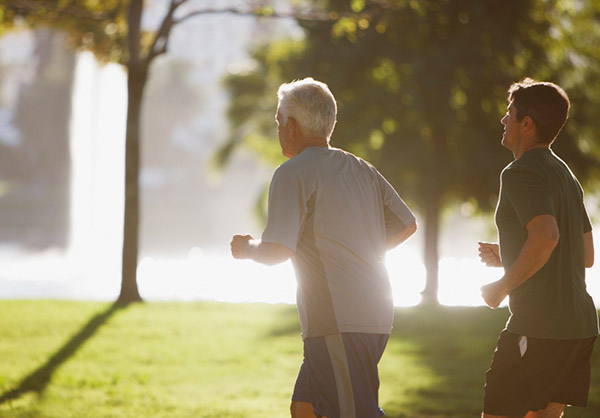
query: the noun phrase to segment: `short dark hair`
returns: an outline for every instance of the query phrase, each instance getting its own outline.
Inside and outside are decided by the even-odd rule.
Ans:
[[[513,104],[517,111],[517,120],[521,121],[524,117],[529,116],[535,122],[537,129],[539,141],[550,145],[556,138],[564,125],[569,115],[570,103],[569,99],[566,93],[562,88],[555,84],[550,82],[538,82],[530,78],[527,78],[519,82],[512,84],[508,91],[508,102]]]

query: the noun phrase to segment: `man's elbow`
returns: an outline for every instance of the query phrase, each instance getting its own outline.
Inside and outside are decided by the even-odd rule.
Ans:
[[[392,237],[387,240],[387,246],[388,250],[392,249],[399,245],[405,241],[415,233],[417,229],[417,225],[415,221],[401,232],[398,234]]]
[[[415,221],[404,230],[402,234],[402,242],[403,242],[409,238],[413,235],[414,235],[417,230],[417,225],[416,221]]]
[[[547,254],[548,252],[548,257],[553,253],[555,249],[558,245],[560,238],[558,231],[555,232],[557,233],[549,235],[546,242]]]
[[[589,232],[585,233],[584,236],[585,258],[585,268],[591,268],[594,264],[594,247],[593,236],[590,230]]]
[[[560,238],[560,233],[557,225],[555,224],[545,229],[544,234],[544,239],[545,247],[550,255],[558,245]]]
[[[273,250],[268,258],[264,262],[264,264],[269,265],[275,265],[280,264],[286,261],[292,257],[294,253],[292,250],[282,245],[277,245]]]
[[[560,238],[560,234],[558,230],[555,230],[550,236],[548,242],[549,240],[549,245],[551,246],[552,250],[553,251],[557,246],[559,242]]]
[[[545,257],[549,257],[557,246],[560,239],[560,232],[555,218],[550,215],[539,215],[529,221],[526,226],[528,236],[527,241],[531,240],[531,244],[536,248],[536,253],[541,256]]]
[[[592,253],[590,254],[586,254],[585,261],[585,268],[589,268],[593,267],[594,263],[594,254]]]
[[[554,233],[550,231],[546,231],[542,235],[538,235],[537,253],[539,256],[547,261],[551,256],[558,244],[560,237],[558,232]]]
[[[409,236],[412,236],[417,230],[417,225],[416,221],[408,227],[408,228],[410,232]]]

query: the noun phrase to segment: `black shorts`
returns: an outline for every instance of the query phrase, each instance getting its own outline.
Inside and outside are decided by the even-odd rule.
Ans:
[[[522,337],[504,330],[500,335],[490,369],[486,372],[486,380],[484,402],[484,412],[491,415],[523,417],[530,411],[545,409],[550,402],[554,402],[576,406],[586,407],[590,383],[590,360],[596,338],[562,340]]]

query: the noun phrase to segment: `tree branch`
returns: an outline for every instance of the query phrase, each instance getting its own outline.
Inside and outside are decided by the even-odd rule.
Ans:
[[[293,10],[289,12],[278,12],[272,9],[268,5],[264,8],[256,7],[243,10],[238,8],[231,7],[218,9],[216,8],[197,10],[177,19],[174,23],[177,24],[194,17],[202,15],[219,14],[231,14],[243,16],[268,17],[277,18],[288,18],[303,21],[335,21],[347,17],[353,17],[368,16],[370,8],[375,8],[393,10],[401,10],[405,6],[399,6],[387,0],[367,0],[362,10],[357,12],[351,11],[323,11],[311,10],[307,11]],[[183,2],[188,0],[181,0]]]
[[[85,8],[70,4],[61,7],[54,3],[46,1],[28,0],[9,0],[7,6],[12,9],[18,14],[38,14],[42,11],[51,12],[61,14],[69,15],[79,19],[86,19],[102,21],[113,19],[121,5],[121,1],[114,10],[95,13]]]
[[[234,8],[224,8],[220,9],[208,9],[198,10],[190,13],[177,19],[174,23],[178,24],[188,19],[202,15],[219,14],[232,14],[242,16],[267,17],[272,18],[288,18],[306,21],[327,21],[339,19],[342,15],[336,12],[329,12],[331,13],[311,11],[313,12],[299,12],[295,11],[289,12],[263,12],[252,9],[250,10],[242,10]]]
[[[162,54],[166,53],[168,41],[170,36],[172,27],[178,22],[173,19],[175,11],[188,0],[171,0],[169,9],[159,28],[147,53],[146,62],[149,65],[153,59]]]
[[[365,15],[365,13],[329,11],[331,12],[317,11],[305,11],[293,10],[289,12],[278,12],[269,7],[251,7],[246,9],[242,9],[233,7],[219,8],[212,8],[193,11],[179,18],[174,17],[176,10],[189,0],[170,0],[170,4],[169,9],[158,30],[148,51],[146,62],[148,65],[156,57],[167,52],[167,47],[172,28],[176,25],[195,17],[203,15],[226,14],[231,14],[241,16],[248,16],[274,18],[287,18],[302,21],[335,21],[345,17],[354,17]],[[385,1],[379,0],[374,0],[367,2],[368,5],[383,6],[390,6]]]

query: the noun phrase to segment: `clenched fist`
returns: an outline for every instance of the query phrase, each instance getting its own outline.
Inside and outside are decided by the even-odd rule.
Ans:
[[[502,264],[499,249],[499,245],[495,243],[479,242],[479,254],[481,261],[489,267],[502,267]]]
[[[246,234],[242,235],[234,235],[230,244],[231,248],[231,253],[234,258],[239,259],[243,259],[248,258],[248,249],[250,245],[250,241],[254,239],[252,236],[253,235]]]

